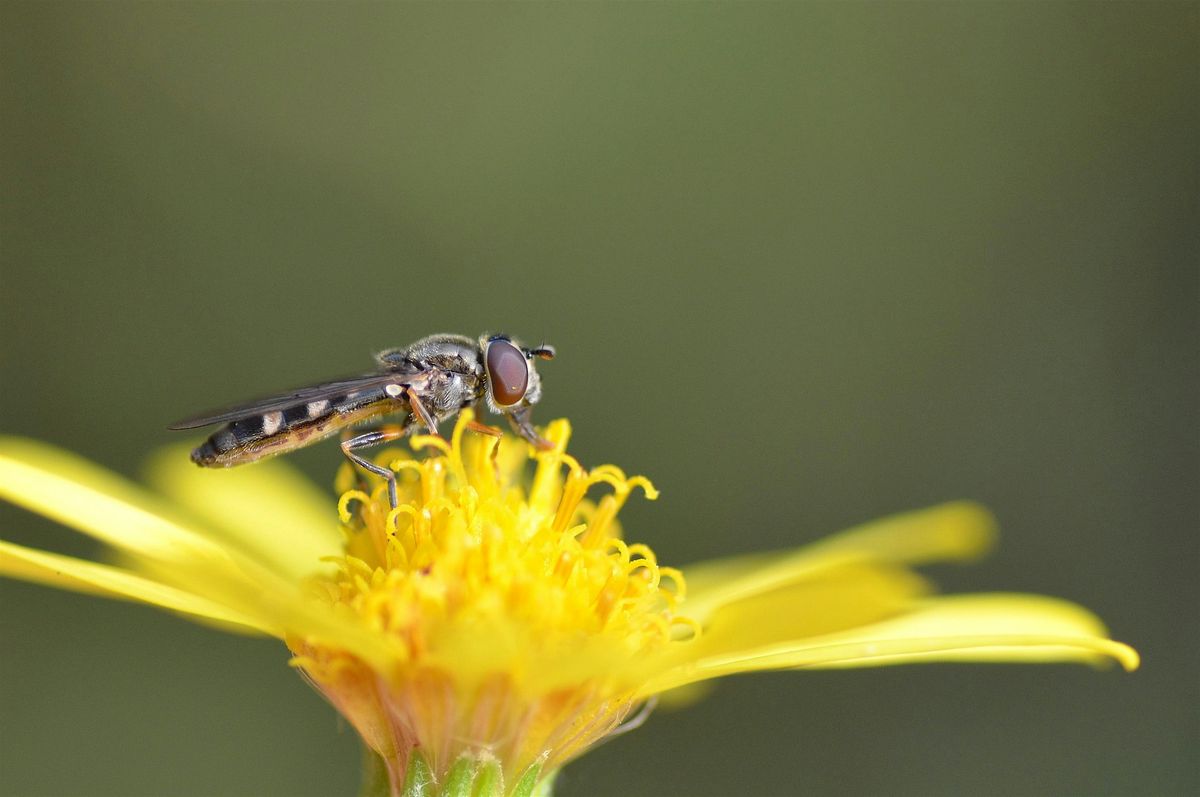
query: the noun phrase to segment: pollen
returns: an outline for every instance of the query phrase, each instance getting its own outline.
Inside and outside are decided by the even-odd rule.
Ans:
[[[522,440],[493,438],[470,431],[470,410],[462,412],[450,441],[430,436],[412,437],[411,452],[388,452],[378,462],[397,473],[399,504],[391,510],[383,480],[361,486],[358,473],[347,468],[339,475],[339,511],[347,553],[331,559],[331,573],[309,581],[311,594],[386,638],[390,653],[387,666],[361,661],[332,642],[313,638],[288,638],[295,664],[351,721],[388,766],[393,785],[402,782],[415,753],[441,779],[464,756],[497,762],[508,784],[524,780],[532,772],[551,773],[615,731],[639,704],[648,662],[659,661],[696,638],[697,623],[677,611],[685,589],[680,571],[660,566],[650,547],[623,542],[616,515],[634,490],[656,499],[653,484],[608,465],[587,470],[565,451],[571,430],[565,419],[552,423],[544,434],[553,447],[536,453]]]

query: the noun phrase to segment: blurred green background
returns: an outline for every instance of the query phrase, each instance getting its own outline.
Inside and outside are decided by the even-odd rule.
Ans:
[[[665,712],[567,768],[560,795],[1183,795],[1200,791],[1198,696],[1197,207],[1200,8],[1195,3],[630,5],[38,4],[4,4],[0,21],[3,264],[0,279],[0,430],[58,442],[132,476],[178,415],[370,366],[370,352],[438,331],[504,330],[559,346],[538,418],[572,417],[577,456],[651,475],[663,498],[630,505],[625,527],[669,564],[800,544],[866,518],[953,498],[974,497],[996,510],[1004,531],[1000,552],[979,566],[934,571],[947,590],[1018,589],[1058,594],[1092,607],[1146,659],[1134,676],[1075,667],[956,666],[738,677],[686,712]],[[6,795],[352,795],[359,764],[355,736],[291,670],[278,642],[228,637],[148,609],[3,582],[0,789]],[[67,531],[5,505],[0,518],[4,538],[79,553],[92,550]],[[341,456],[331,443],[294,457],[313,478],[327,484]]]

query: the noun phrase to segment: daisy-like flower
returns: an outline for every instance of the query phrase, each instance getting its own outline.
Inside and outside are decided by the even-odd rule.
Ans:
[[[635,490],[655,499],[652,483],[608,465],[587,470],[565,452],[570,425],[559,419],[544,431],[553,449],[534,453],[520,440],[494,440],[466,431],[471,414],[464,410],[449,442],[430,436],[412,438],[413,453],[391,451],[379,460],[399,474],[400,505],[392,511],[381,483],[364,490],[348,466],[340,472],[337,509],[278,460],[229,472],[196,470],[179,451],[164,452],[154,470],[163,499],[66,452],[22,439],[0,441],[0,496],[98,538],[115,553],[111,564],[87,561],[0,542],[0,573],[70,590],[149,603],[216,626],[277,636],[292,650],[291,663],[351,722],[372,754],[364,795],[548,795],[556,771],[612,734],[633,726],[662,692],[729,674],[768,669],[842,668],[936,661],[1079,662],[1137,667],[1137,652],[1108,638],[1102,623],[1080,606],[1049,597],[1011,594],[936,595],[912,565],[978,557],[993,541],[993,520],[974,503],[952,503],[876,521],[800,550],[747,556],[678,569],[661,565],[648,545],[626,542],[616,515]]]

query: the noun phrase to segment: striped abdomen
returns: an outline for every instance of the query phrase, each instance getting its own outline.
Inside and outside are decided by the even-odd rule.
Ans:
[[[192,452],[191,457],[196,464],[208,467],[228,467],[242,464],[294,450],[334,434],[351,425],[405,409],[403,404],[388,396],[381,390],[372,389],[298,404],[284,408],[248,415],[225,425]]]

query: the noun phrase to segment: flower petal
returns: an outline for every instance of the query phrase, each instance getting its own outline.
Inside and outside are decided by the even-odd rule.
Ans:
[[[223,551],[199,532],[169,515],[168,510],[135,485],[73,454],[39,442],[16,438],[0,438],[0,497],[81,531],[103,542],[131,553],[161,561],[202,559],[210,563],[228,560]]]
[[[864,524],[794,551],[767,553],[712,561],[684,568],[688,589],[688,596],[683,611],[703,623],[720,606],[809,578],[826,570],[850,564],[868,562],[915,565],[934,561],[971,559],[980,556],[990,548],[995,536],[995,523],[991,514],[977,503],[960,501],[896,515]]]
[[[1076,604],[1054,598],[1020,594],[983,594],[926,598],[902,616],[847,631],[810,638],[739,649],[732,645],[725,651],[675,668],[651,683],[645,694],[696,681],[735,673],[769,669],[842,668],[935,662],[1073,662],[1097,664],[1114,659],[1128,671],[1138,668],[1139,654],[1129,646],[1108,639],[1106,630],[1095,616]],[[742,622],[753,622],[753,617],[743,616]]]
[[[58,588],[113,598],[139,601],[216,623],[231,630],[277,634],[276,630],[267,627],[260,621],[224,607],[207,599],[114,567],[31,549],[0,540],[0,574]]]
[[[348,623],[326,606],[303,597],[300,582],[265,562],[222,546],[184,522],[139,487],[77,456],[45,444],[17,438],[0,438],[0,497],[75,528],[113,547],[154,583],[167,584],[183,594],[202,595],[252,624],[273,634],[293,633],[338,641],[345,649],[384,669],[394,660],[389,646],[357,622]]]
[[[152,483],[220,532],[222,537],[262,561],[269,562],[282,573],[296,578],[320,569],[320,558],[342,554],[343,543],[333,502],[297,471],[279,460],[272,460],[237,469],[201,469],[190,461],[186,445],[165,449],[153,458],[148,472]]]
[[[908,611],[915,601],[930,593],[931,589],[922,577],[905,569],[860,565],[849,565],[830,569],[799,582],[719,607],[704,626],[701,635],[690,646],[688,658],[699,659],[727,655],[731,652],[756,649],[783,641],[822,636],[875,623]]]

